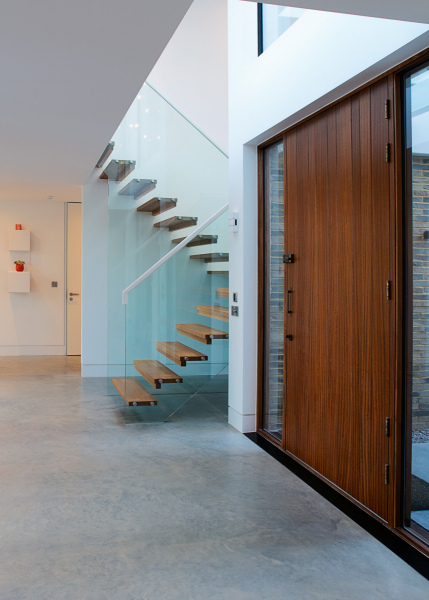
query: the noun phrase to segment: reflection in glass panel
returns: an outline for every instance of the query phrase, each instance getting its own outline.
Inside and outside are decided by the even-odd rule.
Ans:
[[[263,52],[300,18],[305,11],[304,9],[263,4],[262,7],[262,50]]]
[[[412,350],[409,354],[408,363],[412,373],[412,389],[408,390],[408,409],[407,413],[408,447],[406,483],[407,496],[405,503],[405,524],[412,527],[423,537],[429,536],[429,67],[425,67],[408,77],[405,82],[406,98],[405,104],[407,129],[406,134],[407,145],[406,156],[408,219],[408,252],[412,254],[412,287],[410,282],[408,288],[408,302],[412,304]],[[411,276],[411,264],[409,260],[409,268]]]
[[[284,241],[284,208],[283,185],[283,143],[278,143],[266,149],[264,153],[264,193],[265,215],[265,276],[264,287],[265,291],[264,328],[264,392],[263,415],[263,428],[278,439],[282,439],[283,393],[283,362],[284,350],[283,346],[284,324],[284,267],[283,263]]]

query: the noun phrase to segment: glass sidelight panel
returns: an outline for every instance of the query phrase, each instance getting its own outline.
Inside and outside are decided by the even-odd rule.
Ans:
[[[407,340],[406,349],[407,379],[406,432],[404,518],[405,525],[410,528],[423,539],[429,540],[429,64],[405,77],[405,147],[407,251],[406,267],[407,277]]]
[[[274,145],[264,150],[264,304],[264,370],[263,375],[264,387],[262,427],[277,439],[282,440],[283,402],[284,336],[284,267],[283,263],[284,241],[284,205],[283,142]]]

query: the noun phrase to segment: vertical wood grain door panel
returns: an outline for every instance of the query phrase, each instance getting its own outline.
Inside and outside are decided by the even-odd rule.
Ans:
[[[390,164],[386,160],[386,145],[389,141],[389,125],[384,113],[385,101],[388,97],[387,79],[384,79],[285,134],[285,253],[295,253],[295,263],[285,265],[285,298],[289,290],[289,313],[285,304],[285,334],[292,334],[292,340],[286,342],[287,386],[285,392],[284,429],[284,448],[311,467],[382,518],[387,520],[390,484],[385,482],[385,466],[389,461],[389,439],[385,434],[385,418],[393,418],[392,383],[394,375],[390,358],[392,301],[387,298],[387,281],[394,281],[394,265],[391,261]]]

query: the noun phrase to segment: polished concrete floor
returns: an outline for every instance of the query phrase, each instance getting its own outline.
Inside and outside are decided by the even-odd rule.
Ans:
[[[280,600],[386,600],[391,599],[428,600],[429,582],[242,435],[226,424],[226,397],[209,386],[190,401],[176,414],[172,423],[152,425],[123,425],[120,398],[107,395],[106,381],[80,378],[77,359],[64,357],[0,358],[0,600]]]

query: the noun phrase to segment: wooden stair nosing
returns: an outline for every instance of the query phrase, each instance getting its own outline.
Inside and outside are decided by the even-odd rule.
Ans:
[[[101,168],[114,150],[115,142],[114,143],[113,141],[108,143],[106,147],[96,164],[96,168]]]
[[[119,195],[133,196],[135,200],[145,195],[151,191],[156,188],[157,180],[149,179],[133,179],[125,186],[119,191]]]
[[[227,322],[229,321],[229,312],[227,307],[213,306],[197,306],[197,310],[198,314]]]
[[[128,406],[152,406],[157,405],[157,400],[134,378],[116,378],[111,381]]]
[[[202,325],[198,324],[176,324],[176,328],[179,333],[186,336],[201,342],[207,345],[211,345],[213,339],[228,339],[230,335],[226,332]]]
[[[113,181],[122,181],[127,175],[133,171],[136,165],[136,161],[122,160],[112,160],[102,172],[99,179],[109,179]]]
[[[194,226],[198,223],[198,217],[194,217],[174,216],[154,224],[154,227],[167,228],[171,231],[175,231],[176,230]]]
[[[193,349],[179,342],[155,342],[155,346],[158,352],[159,352],[180,366],[186,366],[187,362],[192,361],[207,361],[208,356]]]
[[[177,198],[155,197],[138,207],[136,211],[143,212],[151,212],[152,216],[156,216],[171,209],[175,207],[177,203]]]
[[[156,389],[160,389],[162,383],[183,383],[183,378],[179,376],[160,362],[156,360],[134,360],[134,368]]]
[[[190,255],[190,259],[202,260],[206,263],[213,262],[228,262],[229,260],[229,254],[227,253],[205,253],[207,254]]]
[[[217,235],[198,235],[185,246],[187,247],[199,246],[204,245],[213,244],[217,243],[218,237]],[[180,238],[172,239],[172,243],[179,243],[185,239],[185,237]]]
[[[217,295],[220,297],[224,297],[228,298],[229,296],[229,288],[217,288]]]

